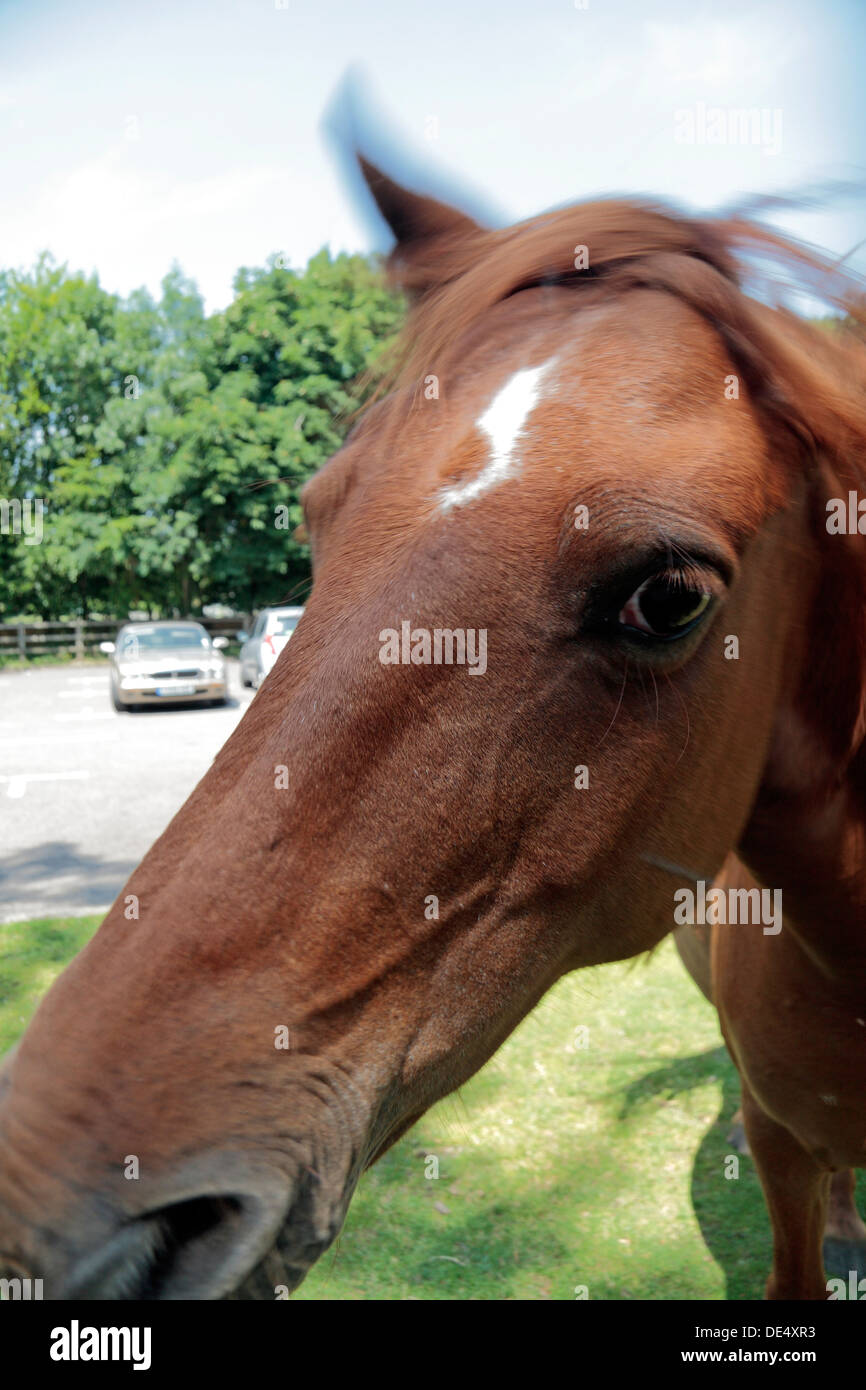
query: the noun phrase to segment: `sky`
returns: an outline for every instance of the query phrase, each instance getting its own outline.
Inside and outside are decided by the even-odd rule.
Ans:
[[[810,188],[829,179],[866,182],[866,0],[777,0],[723,4],[692,0],[353,0],[74,0],[0,0],[0,266],[29,267],[43,249],[74,270],[96,271],[105,288],[124,294],[143,284],[154,292],[174,261],[197,282],[210,311],[230,302],[234,273],[280,253],[298,267],[325,244],[334,251],[386,249],[387,237],[358,196],[323,122],[338,92],[355,91],[360,132],[373,156],[415,188],[437,192],[498,224],[521,219],[551,207],[610,193],[657,195],[697,210],[711,210],[750,195]],[[840,255],[849,254],[865,235],[862,198],[774,216],[777,226]],[[756,111],[741,129],[738,110]],[[862,252],[851,262],[866,271]]]

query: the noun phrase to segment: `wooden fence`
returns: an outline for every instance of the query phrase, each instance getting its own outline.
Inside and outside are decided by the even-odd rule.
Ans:
[[[106,640],[113,640],[121,624],[120,620],[108,621],[79,620],[71,622],[6,624],[0,626],[0,663],[38,657],[81,658],[99,656],[99,644]],[[194,619],[203,625],[212,636],[222,635],[230,638],[233,646],[236,632],[246,625],[249,631],[248,619],[240,617],[224,619]]]

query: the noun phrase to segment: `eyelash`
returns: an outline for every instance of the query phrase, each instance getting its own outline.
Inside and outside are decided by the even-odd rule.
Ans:
[[[707,581],[705,574],[692,566],[685,566],[650,574],[630,595],[617,615],[617,622],[620,629],[632,633],[640,633],[645,638],[655,641],[672,641],[681,639],[698,624],[709,609],[714,596],[712,587]],[[680,629],[666,635],[620,621],[630,608],[634,607],[636,617],[650,623],[648,615],[642,612],[640,597],[655,584],[667,586],[671,595],[698,595],[690,616],[686,614],[686,620]]]
[[[646,647],[671,644],[679,640],[695,629],[712,608],[714,600],[719,597],[721,584],[720,576],[710,568],[686,559],[674,565],[661,561],[656,565],[644,565],[617,583],[615,588],[590,599],[586,609],[582,627],[585,632],[631,641]],[[708,595],[708,601],[701,613],[679,633],[666,636],[623,624],[619,621],[622,614],[632,600],[652,581],[669,582],[672,588],[700,592]]]

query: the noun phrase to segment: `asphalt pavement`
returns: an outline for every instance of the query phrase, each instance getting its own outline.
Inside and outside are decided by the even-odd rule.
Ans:
[[[242,716],[254,692],[240,687],[238,662],[229,661],[229,704],[224,707],[150,708],[134,713],[116,713],[110,705],[108,666],[87,664],[0,671],[0,921],[104,911],[111,904],[130,874],[188,796]]]

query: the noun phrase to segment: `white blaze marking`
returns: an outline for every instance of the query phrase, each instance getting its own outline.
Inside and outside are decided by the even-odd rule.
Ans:
[[[504,384],[478,422],[478,427],[486,433],[491,443],[491,457],[479,474],[471,481],[446,489],[441,495],[441,509],[446,510],[469,502],[515,473],[515,446],[538,400],[541,380],[552,364],[553,360],[538,367],[518,371]]]

